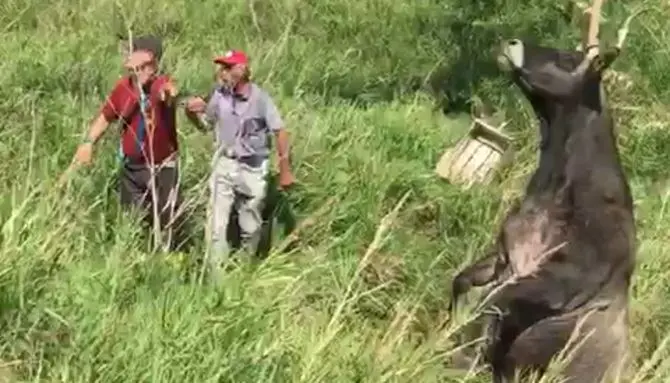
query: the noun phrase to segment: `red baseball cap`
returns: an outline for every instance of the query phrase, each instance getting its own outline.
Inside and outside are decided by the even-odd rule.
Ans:
[[[214,60],[214,63],[227,65],[248,64],[248,59],[247,55],[243,52],[238,50],[229,50],[225,55],[216,57]]]

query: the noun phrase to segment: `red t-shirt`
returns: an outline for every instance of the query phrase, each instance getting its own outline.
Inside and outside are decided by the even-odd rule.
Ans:
[[[178,142],[176,128],[176,108],[167,104],[160,99],[160,91],[165,83],[170,79],[168,75],[159,75],[151,83],[150,90],[147,94],[149,101],[146,113],[152,123],[145,121],[141,148],[138,152],[138,129],[142,116],[139,106],[139,91],[129,76],[125,76],[118,80],[113,89],[101,108],[101,112],[109,123],[120,120],[122,124],[121,143],[124,156],[134,162],[159,164],[178,150]]]

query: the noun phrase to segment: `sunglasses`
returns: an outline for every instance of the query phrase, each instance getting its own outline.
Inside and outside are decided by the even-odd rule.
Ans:
[[[235,66],[231,64],[219,63],[218,62],[218,66],[219,70],[223,70],[227,71],[232,69]]]

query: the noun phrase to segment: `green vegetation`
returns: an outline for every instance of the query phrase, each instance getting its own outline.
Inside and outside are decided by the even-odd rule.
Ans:
[[[454,325],[443,328],[451,275],[485,248],[497,221],[534,167],[537,136],[534,119],[517,91],[494,70],[491,49],[501,37],[531,37],[546,44],[573,48],[578,43],[578,29],[561,15],[562,3],[550,0],[362,0],[174,1],[4,0],[0,6],[0,255],[0,380],[59,382],[401,382],[486,381],[486,374],[468,377],[444,364],[455,345],[446,338]],[[255,78],[275,95],[292,133],[295,173],[301,185],[290,197],[299,220],[314,219],[301,233],[297,249],[288,254],[276,254],[260,266],[230,272],[219,291],[187,281],[159,255],[149,255],[135,224],[122,217],[111,182],[115,173],[116,135],[112,131],[98,148],[95,167],[78,172],[63,191],[53,185],[68,164],[82,133],[121,70],[114,33],[127,21],[135,33],[158,32],[166,38],[165,64],[186,91],[205,93],[212,80],[211,57],[231,47],[246,49],[252,57]],[[670,160],[670,50],[670,8],[667,2],[647,1],[658,8],[634,20],[624,56],[613,67],[623,77],[608,80],[609,100],[617,121],[622,154],[637,203],[639,248],[632,307],[633,340],[640,382],[667,382],[670,376],[666,339],[670,329],[670,253],[664,244],[669,237],[666,176]],[[460,117],[445,117],[439,109],[462,113],[466,101],[474,95],[501,108],[513,122],[510,128],[518,158],[497,185],[463,191],[435,178],[433,166],[446,146],[454,143],[468,127]],[[197,207],[198,237],[202,239],[211,138],[196,131],[180,115],[184,188]],[[613,39],[620,22],[643,0],[607,1],[603,35]],[[385,242],[361,262],[382,220],[408,191],[409,197],[386,232]]]

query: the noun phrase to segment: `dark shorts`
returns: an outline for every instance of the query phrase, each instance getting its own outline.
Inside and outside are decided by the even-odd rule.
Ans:
[[[121,204],[125,207],[137,209],[147,223],[153,225],[154,213],[154,192],[152,192],[152,176],[150,168],[141,164],[126,164],[122,165],[119,176],[119,191]],[[154,171],[156,205],[161,229],[165,230],[177,212],[181,203],[181,194],[179,190],[179,173],[177,165],[173,167],[157,167]]]

